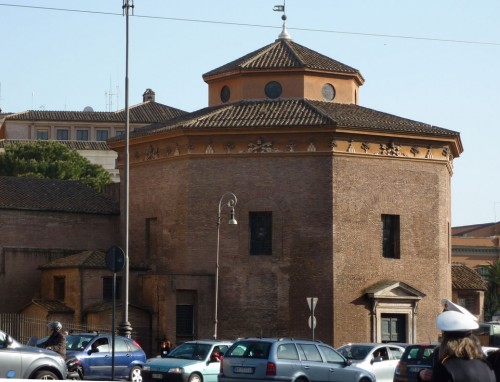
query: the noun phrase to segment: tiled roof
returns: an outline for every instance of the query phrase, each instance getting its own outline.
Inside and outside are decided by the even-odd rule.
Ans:
[[[38,268],[41,269],[70,268],[99,269],[107,268],[106,261],[106,254],[101,251],[88,250],[75,254],[63,257],[42,265]],[[141,264],[130,264],[130,270],[147,270],[147,268]]]
[[[59,140],[55,142],[62,144],[66,146],[72,150],[90,150],[105,151],[110,149],[106,142],[102,141],[63,141]],[[23,144],[32,143],[36,141],[24,139],[0,139],[0,148],[4,148],[8,145]]]
[[[203,79],[224,73],[245,70],[296,69],[304,68],[360,75],[358,70],[330,58],[290,40],[278,39],[273,43],[266,46],[213,70],[208,72],[203,75]]]
[[[6,121],[57,121],[80,122],[101,122],[116,123],[125,122],[125,109],[114,112],[97,112],[75,111],[49,111],[31,110],[10,115],[5,118]],[[187,112],[172,107],[151,101],[147,101],[134,106],[129,107],[129,119],[130,123],[145,123],[164,122],[177,117]]]
[[[453,289],[460,290],[487,290],[487,285],[480,275],[474,270],[464,264],[456,263],[452,263],[452,285]]]
[[[68,256],[60,258],[45,264],[39,267],[39,269],[69,268],[106,268],[105,253],[100,251],[90,251],[90,250]]]
[[[70,307],[69,307],[62,302],[57,300],[37,299],[33,299],[32,304],[38,305],[44,309],[49,313],[74,313],[74,309]]]
[[[422,135],[459,136],[458,132],[453,131],[374,110],[356,105],[316,101],[301,99],[285,99],[281,100],[245,100],[235,103],[205,108],[188,114],[164,124],[156,124],[144,127],[131,133],[131,137],[153,134],[157,132],[179,129],[202,128],[283,128],[291,127],[316,128],[328,125],[346,129],[351,129],[393,133],[410,133]],[[123,138],[117,137],[109,140],[123,140]]]
[[[119,215],[119,207],[117,203],[109,199],[102,194],[95,191],[91,188],[77,181],[48,179],[33,179],[21,177],[6,177],[0,177],[0,209],[7,209],[64,212],[110,215]]]

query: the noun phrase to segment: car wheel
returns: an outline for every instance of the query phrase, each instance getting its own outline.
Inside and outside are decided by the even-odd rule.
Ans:
[[[191,374],[188,380],[188,382],[203,382],[203,381],[202,377],[198,374]]]
[[[130,381],[133,382],[142,382],[143,378],[142,377],[142,370],[140,367],[136,366],[132,368],[130,374]]]
[[[37,372],[35,377],[36,379],[49,380],[58,380],[59,378],[52,372],[46,370],[42,370]]]

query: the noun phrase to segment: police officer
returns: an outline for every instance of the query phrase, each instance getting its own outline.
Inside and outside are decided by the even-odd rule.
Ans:
[[[481,347],[477,339],[472,335],[472,330],[478,328],[479,326],[476,320],[470,316],[455,310],[448,310],[441,313],[436,320],[436,327],[442,331],[442,341],[439,347],[438,361],[433,365],[431,382],[496,382],[494,373],[485,361]]]

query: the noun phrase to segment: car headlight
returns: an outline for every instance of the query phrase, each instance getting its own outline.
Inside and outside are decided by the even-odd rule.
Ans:
[[[150,371],[151,368],[149,364],[148,366],[147,364],[143,366],[143,370],[146,371]]]
[[[184,373],[184,369],[182,368],[177,367],[175,368],[170,368],[168,371],[168,373],[180,374]]]

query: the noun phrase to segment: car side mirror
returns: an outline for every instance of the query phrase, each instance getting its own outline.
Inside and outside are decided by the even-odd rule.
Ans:
[[[349,366],[353,365],[352,364],[352,360],[348,359],[346,361],[346,365]]]
[[[9,335],[7,334],[5,338],[5,339],[4,343],[5,347],[6,348],[13,344],[13,338]]]

